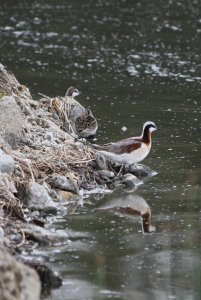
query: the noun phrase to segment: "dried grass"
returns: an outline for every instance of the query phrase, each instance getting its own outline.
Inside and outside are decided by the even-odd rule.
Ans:
[[[40,176],[41,178],[41,174],[45,173],[46,175],[54,173],[59,173],[62,175],[64,175],[68,169],[69,171],[73,165],[87,165],[95,159],[94,153],[90,147],[81,144],[77,145],[75,143],[65,142],[55,147],[44,147],[41,149],[34,149],[27,147],[21,148],[22,153],[26,154],[27,159],[23,159],[12,154],[13,158],[19,162],[18,167],[21,172],[24,179],[30,178],[34,180]]]
[[[59,121],[61,128],[69,134],[75,137],[76,137],[76,135],[73,129],[73,127],[70,118],[69,118],[71,110],[71,104],[66,97],[57,97],[51,98],[47,97],[48,101],[44,102],[42,106],[44,109],[44,105],[48,110],[49,112],[58,114],[59,120]]]
[[[20,200],[16,197],[14,196],[14,192],[16,192],[13,182],[10,176],[6,174],[0,173],[0,209],[1,211],[5,211],[9,216],[13,216],[18,218],[22,220],[25,220],[25,218],[23,210],[23,205]]]

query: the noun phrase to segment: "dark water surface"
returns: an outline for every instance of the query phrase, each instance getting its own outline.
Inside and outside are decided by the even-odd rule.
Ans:
[[[91,107],[99,122],[98,144],[140,134],[143,123],[148,120],[155,121],[160,130],[154,134],[152,151],[143,163],[156,170],[158,174],[132,194],[134,200],[139,197],[150,206],[152,213],[152,223],[157,229],[152,235],[143,235],[139,218],[122,217],[106,212],[93,213],[94,209],[107,202],[122,200],[126,195],[119,190],[100,199],[94,196],[90,197],[75,215],[55,219],[54,225],[57,229],[69,231],[69,241],[34,253],[42,255],[61,276],[64,282],[62,288],[52,292],[48,299],[70,299],[74,300],[101,299],[201,299],[201,203],[201,31],[201,2],[197,0],[187,1],[162,0],[142,1],[65,0],[22,1],[0,0],[1,35],[0,54],[1,61],[16,75],[20,82],[29,87],[36,100],[39,92],[52,96],[63,95],[69,85],[74,85],[84,93],[78,99],[83,105]],[[128,127],[126,133],[121,130],[122,126]]]

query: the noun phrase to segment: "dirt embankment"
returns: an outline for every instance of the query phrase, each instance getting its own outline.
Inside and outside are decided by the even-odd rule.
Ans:
[[[45,222],[44,215],[57,213],[58,202],[69,201],[68,212],[73,213],[77,207],[76,203],[83,189],[88,190],[111,183],[111,179],[115,177],[115,170],[110,170],[104,159],[95,153],[91,147],[75,139],[83,134],[82,128],[86,117],[88,122],[94,116],[87,110],[86,116],[78,116],[81,122],[81,130],[78,124],[73,124],[75,112],[86,111],[77,101],[67,97],[43,98],[39,101],[33,100],[28,88],[20,84],[12,73],[7,72],[3,65],[0,65],[0,260],[5,262],[0,265],[0,289],[1,299],[39,299],[40,291],[39,275],[42,283],[54,288],[54,283],[57,282],[56,287],[61,284],[60,279],[55,277],[48,268],[44,270],[45,266],[41,267],[32,262],[25,263],[35,268],[36,272],[29,267],[19,263],[7,251],[23,259],[21,255],[23,249],[31,248],[36,241],[40,244],[67,237],[54,235],[43,228]],[[33,295],[27,293],[28,286],[33,284],[35,292]],[[11,271],[9,265],[15,266]],[[10,281],[5,279],[8,274]],[[29,281],[25,279],[28,275]]]

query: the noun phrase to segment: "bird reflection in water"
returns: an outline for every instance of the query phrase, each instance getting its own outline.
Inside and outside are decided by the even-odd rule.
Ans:
[[[147,233],[151,233],[155,232],[156,228],[155,226],[151,225],[151,211],[150,207],[143,197],[135,194],[123,194],[122,196],[116,197],[96,209],[95,212],[102,212],[106,211],[128,216],[136,217],[140,217],[141,218],[142,230],[143,234]]]

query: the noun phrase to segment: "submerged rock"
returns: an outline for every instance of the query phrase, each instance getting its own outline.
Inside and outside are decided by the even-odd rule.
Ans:
[[[125,188],[131,190],[135,189],[136,187],[137,189],[137,186],[142,184],[143,182],[136,177],[135,175],[128,173],[122,176],[122,183],[124,187]]]
[[[52,232],[42,227],[31,224],[24,224],[22,227],[24,233],[27,239],[38,242],[40,244],[44,244],[44,245],[57,242],[62,240],[66,240],[68,239],[68,235],[66,232],[57,230],[59,231]]]
[[[40,298],[41,285],[40,284],[39,277],[35,270],[16,261],[14,257],[12,257],[4,247],[0,243],[0,300],[12,300],[16,299],[23,300],[39,300]]]
[[[57,210],[56,205],[43,186],[35,182],[30,182],[26,194],[26,199],[27,205],[30,209],[35,210],[41,210],[46,212],[47,213],[56,213]]]
[[[14,169],[14,160],[11,156],[7,155],[4,151],[0,149],[0,172],[9,174],[13,173]]]

